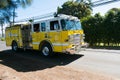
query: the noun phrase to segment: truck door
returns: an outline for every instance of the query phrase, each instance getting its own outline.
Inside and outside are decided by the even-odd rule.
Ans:
[[[50,27],[49,34],[50,41],[52,42],[54,49],[55,52],[61,52],[62,50],[61,37],[61,32],[60,27],[59,20],[54,20],[49,22],[50,26],[48,27]]]
[[[32,41],[30,31],[31,33],[31,25],[23,25],[22,29],[21,27],[22,35],[22,39],[23,47],[26,48],[30,48],[31,47],[31,43]]]
[[[32,45],[33,49],[38,50],[39,48],[40,40],[38,39],[42,38],[40,36],[40,23],[35,23],[33,24],[32,35]]]

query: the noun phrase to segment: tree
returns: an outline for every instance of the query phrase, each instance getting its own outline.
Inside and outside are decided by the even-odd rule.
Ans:
[[[80,19],[82,19],[83,18],[91,15],[91,10],[92,12],[91,8],[92,7],[88,4],[84,2],[81,2],[79,3],[75,1],[69,1],[65,2],[62,6],[63,7],[58,7],[57,12],[63,14],[72,15],[78,17]]]
[[[83,3],[88,6],[92,9],[92,0],[76,0],[76,2],[81,3]]]
[[[91,46],[98,44],[99,45],[102,41],[102,36],[104,35],[103,32],[102,24],[104,20],[104,17],[99,14],[101,13],[98,13],[93,16],[88,17],[83,19],[82,22],[83,28],[86,36],[84,37],[86,37],[85,40],[86,42],[90,43]]]
[[[15,13],[15,9],[19,7],[20,6],[22,6],[24,8],[32,3],[32,0],[0,0],[0,23],[2,28],[4,26],[2,25],[6,22],[10,22],[11,17],[13,17],[13,23],[14,21]],[[3,33],[3,29],[2,32]],[[2,34],[2,35],[3,35],[4,34]]]
[[[91,4],[91,0],[76,0],[76,2],[82,2],[86,3]]]
[[[98,13],[93,16],[87,17],[82,19],[82,23],[84,31],[86,36],[85,40],[92,46],[97,44],[99,47],[101,42],[102,44],[103,42],[104,46],[119,46],[120,42],[120,36],[119,38],[120,34],[120,33],[119,29],[120,31],[120,25],[119,27],[120,23],[120,9],[118,8],[112,8],[114,9],[110,9],[105,15],[106,16],[102,16]]]
[[[0,0],[0,19],[4,19],[2,20],[7,21],[9,22],[11,17],[14,16],[15,12],[14,14],[15,8],[16,8],[20,6],[22,6],[24,8],[32,3],[32,0]]]
[[[120,9],[118,8],[114,8],[110,9],[106,14],[105,17],[106,17],[104,22],[106,33],[107,40],[106,38],[107,41],[106,41],[108,45],[112,45],[114,44],[112,43],[119,44],[120,42],[120,38],[117,36],[120,36],[120,30],[119,32],[120,28],[119,24],[120,26],[119,20],[120,22]],[[112,44],[110,44],[111,42]]]

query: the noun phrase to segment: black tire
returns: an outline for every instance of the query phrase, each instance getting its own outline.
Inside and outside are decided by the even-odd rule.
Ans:
[[[18,45],[16,42],[12,42],[12,50],[16,52],[19,50]]]
[[[51,56],[53,56],[53,52],[52,48],[50,44],[47,43],[43,45],[41,49],[41,51],[42,55],[46,57]]]

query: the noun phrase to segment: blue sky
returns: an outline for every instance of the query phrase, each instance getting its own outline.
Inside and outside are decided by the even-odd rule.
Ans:
[[[103,16],[108,10],[110,10],[112,8],[120,8],[120,1],[116,2],[109,4],[101,6],[100,6],[93,8],[93,14],[100,12]]]
[[[55,12],[56,11],[58,6],[60,6],[65,2],[68,0],[33,0],[33,1],[32,5],[24,9],[22,8],[17,9],[17,14],[18,18],[17,16],[16,20],[19,19],[23,19],[27,17],[39,16],[39,15],[48,13]]]
[[[16,10],[17,14],[16,20],[24,19],[27,18],[35,16],[37,16],[48,13],[53,12],[55,12],[56,11],[58,6],[60,6],[65,2],[69,0],[33,0],[33,1],[32,5],[24,9],[23,8],[19,8]],[[120,8],[120,1],[118,2],[117,2],[110,4],[97,7],[93,8],[93,14],[100,12],[103,16],[104,14],[105,13],[110,9],[114,7]],[[94,1],[96,0],[92,0]]]

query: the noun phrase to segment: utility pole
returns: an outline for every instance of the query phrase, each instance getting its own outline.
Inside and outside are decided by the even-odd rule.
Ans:
[[[13,24],[14,26],[15,18],[15,7],[13,10]]]

